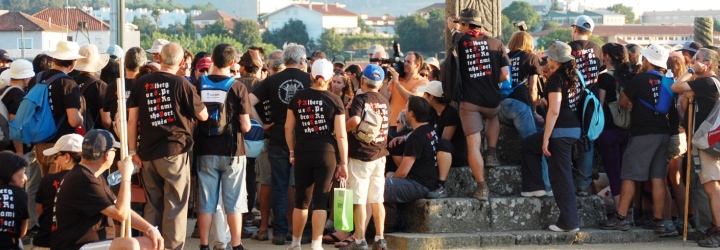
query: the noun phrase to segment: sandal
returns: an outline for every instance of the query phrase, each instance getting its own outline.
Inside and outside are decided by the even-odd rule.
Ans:
[[[266,241],[269,240],[268,231],[266,230],[262,231],[259,231],[255,233],[253,233],[252,238],[254,240],[262,241]]]
[[[355,240],[355,239],[353,235],[350,235],[350,236],[343,240],[339,242],[335,243],[335,247],[337,248],[344,247],[354,242]]]
[[[323,236],[322,241],[323,244],[334,244],[341,241],[336,235],[333,235],[338,231],[333,231]]]

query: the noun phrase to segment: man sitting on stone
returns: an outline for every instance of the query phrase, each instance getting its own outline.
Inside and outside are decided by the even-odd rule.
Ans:
[[[439,173],[437,161],[437,153],[436,146],[438,142],[438,138],[433,127],[428,123],[431,116],[432,108],[428,102],[421,97],[411,95],[406,106],[406,118],[408,122],[413,128],[413,132],[408,135],[405,144],[404,153],[400,164],[393,177],[386,179],[384,195],[386,214],[385,227],[387,232],[397,231],[398,222],[399,216],[397,208],[398,203],[409,203],[425,197],[431,189],[436,189],[439,178]]]

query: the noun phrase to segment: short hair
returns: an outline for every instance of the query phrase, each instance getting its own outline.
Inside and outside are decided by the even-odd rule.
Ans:
[[[272,71],[277,72],[284,70],[286,68],[284,62],[283,55],[284,57],[284,52],[281,50],[275,50],[269,54],[268,62],[268,66]]]
[[[100,79],[104,82],[108,84],[114,84],[119,77],[120,76],[119,67],[119,63],[113,60],[109,60],[108,64],[102,69],[100,75]]]
[[[3,168],[0,172],[0,183],[7,185],[12,181],[12,176],[23,168],[28,166],[28,163],[23,157],[19,156],[13,152],[7,150],[0,152],[0,162],[2,162]]]
[[[432,109],[428,101],[421,97],[413,95],[409,97],[408,102],[408,110],[412,112],[415,118],[416,122],[422,123],[423,122],[428,122],[430,118],[431,110]]]
[[[254,50],[258,52],[259,52],[260,56],[264,59],[265,55],[264,49],[262,47],[256,46],[252,46],[248,47],[248,50]]]
[[[356,80],[360,81],[362,74],[362,69],[359,65],[355,64],[353,64],[344,69],[344,71],[347,73],[351,73],[355,74],[356,78]]]
[[[145,65],[147,61],[147,57],[146,53],[142,48],[138,47],[131,47],[125,54],[125,60],[124,64],[127,69],[131,71],[138,71],[138,70],[141,66]]]
[[[714,50],[706,48],[702,48],[697,51],[699,52],[703,52],[702,54],[702,58],[703,62],[710,62],[711,64],[709,68],[709,70],[714,72],[717,71],[718,67],[718,63],[720,60],[720,55]]]
[[[182,47],[177,43],[172,42],[162,47],[161,54],[162,59],[161,64],[169,66],[176,66],[180,64],[184,58],[183,59],[184,52]]]
[[[382,80],[376,81],[369,79],[368,77],[362,76],[362,81],[371,89],[376,89],[380,88],[383,84],[383,82]]]
[[[527,52],[532,53],[534,49],[534,40],[532,36],[528,32],[522,31],[518,31],[513,34],[508,44],[508,49],[511,51],[523,51]]]
[[[82,159],[81,154],[80,152],[79,152],[61,151],[60,153],[64,154],[68,154],[73,162],[76,163],[80,163],[81,159]]]
[[[214,49],[212,56],[212,60],[214,65],[218,68],[225,68],[231,65],[236,56],[236,52],[235,48],[231,45],[226,43],[218,44]]]
[[[73,63],[76,60],[62,60],[53,58],[54,60],[54,65],[61,67],[70,67]]]
[[[284,63],[286,66],[289,65],[295,65],[299,64],[304,60],[306,59],[306,50],[304,46],[293,43],[289,43],[284,47],[283,54]]]
[[[151,65],[147,64],[142,66],[138,69],[138,72],[135,79],[136,79],[136,82],[142,77],[144,76],[155,72],[159,70],[158,69]]]
[[[408,55],[413,55],[417,61],[415,62],[420,64],[420,67],[421,69],[424,63],[424,59],[423,56],[419,53],[415,51],[410,51],[409,50]]]
[[[54,59],[51,57],[45,54],[38,54],[33,60],[32,64],[33,66],[34,71],[36,74],[40,72],[45,71],[53,67],[54,63]]]

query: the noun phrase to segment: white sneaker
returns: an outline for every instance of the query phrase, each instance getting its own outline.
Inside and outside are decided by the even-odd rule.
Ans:
[[[300,245],[292,246],[291,244],[291,246],[286,249],[289,250],[301,250],[301,246]]]
[[[552,190],[548,192],[547,193],[548,198],[549,197],[553,197],[554,195],[553,191]]]
[[[558,227],[555,225],[550,225],[549,228],[551,231],[560,232],[575,232],[579,231],[579,228],[576,228],[568,230],[562,229]]]
[[[542,197],[547,196],[547,192],[544,190],[535,190],[537,191],[525,192],[521,192],[521,196],[526,197]]]

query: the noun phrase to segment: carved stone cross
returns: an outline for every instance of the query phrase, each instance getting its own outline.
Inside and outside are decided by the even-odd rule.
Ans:
[[[482,15],[482,20],[486,30],[491,37],[498,37],[501,33],[501,0],[446,0],[446,16],[451,17],[456,17],[459,15],[460,11],[466,8],[473,8],[479,10]],[[446,30],[446,51],[452,44],[450,32]]]

